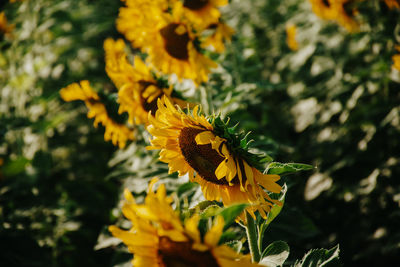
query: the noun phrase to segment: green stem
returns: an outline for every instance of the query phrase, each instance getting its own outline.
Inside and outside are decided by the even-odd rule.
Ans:
[[[250,251],[252,256],[253,262],[259,262],[260,260],[260,253],[258,245],[257,231],[256,224],[254,220],[248,212],[246,212],[246,217],[247,223],[246,230]]]

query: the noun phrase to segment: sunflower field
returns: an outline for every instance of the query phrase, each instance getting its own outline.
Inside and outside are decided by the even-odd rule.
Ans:
[[[400,0],[33,0],[2,0],[0,4],[0,266],[21,267],[27,266],[208,267],[286,266],[301,267],[330,266],[400,266]]]

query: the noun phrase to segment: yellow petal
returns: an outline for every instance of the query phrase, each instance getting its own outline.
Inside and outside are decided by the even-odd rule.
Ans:
[[[205,243],[211,247],[213,247],[217,246],[221,236],[223,230],[224,224],[224,220],[222,216],[218,216],[215,223],[212,227],[206,234],[204,240]]]
[[[203,145],[211,143],[211,141],[215,139],[215,135],[210,131],[203,131],[196,136],[195,140],[198,145]]]
[[[252,186],[255,186],[254,180],[253,171],[252,167],[249,166],[247,162],[243,160],[244,169],[246,177],[246,187],[248,183],[249,184]]]
[[[127,202],[131,204],[131,203],[134,204],[135,202],[135,200],[133,196],[129,190],[127,189],[125,189],[124,192],[124,196]]]
[[[201,217],[197,214],[194,215],[185,222],[185,228],[186,232],[189,236],[191,238],[196,242],[201,242],[200,235],[200,233],[198,229],[198,225],[200,218]]]
[[[226,160],[225,160],[221,162],[215,171],[215,174],[218,179],[223,179],[221,178],[226,177],[228,170],[228,168],[226,164]]]
[[[229,172],[226,179],[227,179],[228,183],[229,182],[236,176],[237,172],[236,168],[235,159],[233,157],[229,157],[231,158],[228,158],[228,160],[226,164],[229,171]]]

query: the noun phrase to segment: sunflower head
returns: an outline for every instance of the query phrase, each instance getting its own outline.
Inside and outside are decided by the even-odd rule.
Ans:
[[[187,105],[184,101],[174,96],[178,95],[173,90],[173,86],[169,84],[167,80],[154,71],[137,56],[135,56],[132,65],[128,60],[128,56],[124,49],[126,49],[124,41],[121,38],[115,41],[111,39],[107,39],[104,44],[106,64],[106,71],[108,75],[118,89],[118,93],[119,113],[128,112],[129,122],[137,124],[147,123],[148,112],[154,116],[157,109],[157,100],[163,96],[169,97],[173,102],[182,105]]]
[[[355,20],[355,16],[358,12],[354,5],[358,0],[335,0],[337,1],[332,1],[332,8],[335,10],[336,16],[335,20],[342,26],[346,28],[349,32],[358,32],[360,27],[359,23]]]
[[[359,0],[310,0],[312,7],[313,12],[318,16],[324,19],[330,20],[334,20],[342,26],[346,28],[350,32],[355,32],[359,31],[359,25],[353,16],[358,12],[354,7],[354,3]]]
[[[183,0],[183,8],[185,13],[185,17],[192,23],[197,30],[202,30],[208,27],[213,24],[217,23],[221,15],[221,14],[218,8],[222,6],[227,5],[228,1],[226,0]]]
[[[60,90],[60,95],[66,102],[78,100],[84,101],[84,102],[88,109],[87,118],[94,118],[94,126],[96,127],[100,124],[105,127],[104,137],[105,141],[112,141],[113,145],[117,145],[121,148],[125,147],[128,140],[134,140],[134,131],[121,122],[125,119],[115,112],[111,112],[114,110],[114,102],[109,100],[106,95],[96,93],[87,80],[84,80],[79,83],[74,83]]]
[[[9,24],[7,20],[7,18],[4,12],[0,12],[0,33],[2,33],[6,35],[10,35],[13,30],[15,26],[14,24]]]
[[[331,0],[309,0],[312,6],[312,9],[314,13],[318,16],[323,19],[328,19],[328,20],[336,18],[335,17],[335,12],[331,4]]]
[[[249,152],[249,142],[246,134],[237,134],[234,127],[230,127],[218,116],[205,117],[199,113],[200,107],[196,106],[192,112],[185,113],[178,107],[176,107],[165,97],[158,101],[158,109],[154,118],[149,118],[148,130],[153,136],[149,149],[160,149],[160,160],[169,164],[169,173],[177,172],[181,175],[188,174],[191,180],[200,184],[206,200],[221,200],[226,205],[237,203],[248,203],[258,205],[261,209],[264,217],[274,203],[279,204],[279,201],[272,199],[267,192],[279,193],[282,187],[275,182],[281,178],[277,175],[264,174],[258,169],[264,164],[261,156]]]
[[[215,51],[220,53],[224,51],[225,49],[225,44],[226,42],[230,42],[233,34],[234,34],[234,30],[229,26],[220,20],[219,22],[208,25],[204,32],[205,37],[203,37],[203,40],[201,44],[203,48],[207,48],[211,46]]]
[[[398,0],[385,0],[386,5],[391,9],[400,9],[400,1]]]
[[[210,69],[217,67],[216,63],[206,56],[200,48],[199,32],[195,28],[195,24],[190,22],[185,15],[184,3],[175,0],[170,2],[164,1],[164,5],[156,5],[152,3],[143,3],[144,1],[132,1],[125,7],[121,9],[119,17],[117,21],[117,27],[136,48],[140,48],[143,52],[148,54],[147,60],[150,65],[160,71],[167,74],[176,74],[179,79],[191,79],[196,83],[201,83],[207,81]]]
[[[120,239],[127,245],[130,252],[134,254],[133,266],[141,267],[154,266],[158,267],[171,266],[231,266],[239,263],[244,266],[258,266],[252,264],[248,256],[244,256],[235,252],[230,248],[225,245],[220,245],[219,243],[224,227],[224,221],[222,217],[217,217],[209,230],[202,235],[199,230],[200,215],[196,214],[182,223],[178,212],[174,211],[171,206],[171,198],[167,197],[164,185],[160,185],[156,193],[152,189],[154,184],[157,180],[153,179],[149,187],[149,191],[143,204],[137,204],[129,191],[125,189],[125,195],[126,201],[122,209],[123,213],[132,223],[131,229],[126,231],[114,226],[109,227],[110,232],[116,237]]]

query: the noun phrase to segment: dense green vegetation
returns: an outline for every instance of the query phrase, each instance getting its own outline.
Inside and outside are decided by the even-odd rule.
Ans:
[[[400,10],[389,9],[384,1],[372,0],[359,2],[357,18],[361,25],[360,32],[352,33],[334,22],[322,20],[312,12],[310,3],[305,0],[259,0],[245,1],[234,0],[222,9],[225,20],[236,32],[224,53],[211,55],[221,66],[210,75],[210,81],[196,91],[181,85],[181,93],[190,100],[202,104],[206,113],[220,112],[245,132],[251,131],[252,146],[279,162],[300,162],[316,166],[313,170],[281,177],[288,187],[284,208],[264,234],[264,244],[283,239],[290,247],[290,255],[285,265],[292,264],[312,248],[331,248],[339,244],[341,262],[346,266],[391,266],[400,260],[400,233],[398,229],[400,198],[400,101],[400,73],[391,66],[396,44],[400,43]],[[104,128],[93,128],[85,106],[79,102],[66,103],[60,97],[58,90],[74,82],[89,80],[96,89],[111,97],[116,90],[105,71],[103,43],[105,39],[123,37],[116,31],[115,23],[121,3],[107,0],[27,0],[1,4],[9,20],[15,27],[11,35],[2,37],[0,45],[0,157],[3,162],[0,167],[0,262],[3,266],[129,266],[131,255],[107,230],[108,225],[125,223],[120,210],[123,189],[128,187],[141,201],[147,189],[147,182],[156,175],[165,183],[169,192],[180,190],[181,202],[186,197],[193,203],[203,197],[198,186],[189,186],[176,174],[168,175],[168,165],[157,161],[158,151],[146,151],[149,135],[139,126],[140,135],[122,150],[103,140]],[[296,25],[299,49],[291,52],[286,42],[286,26],[289,22]]]

